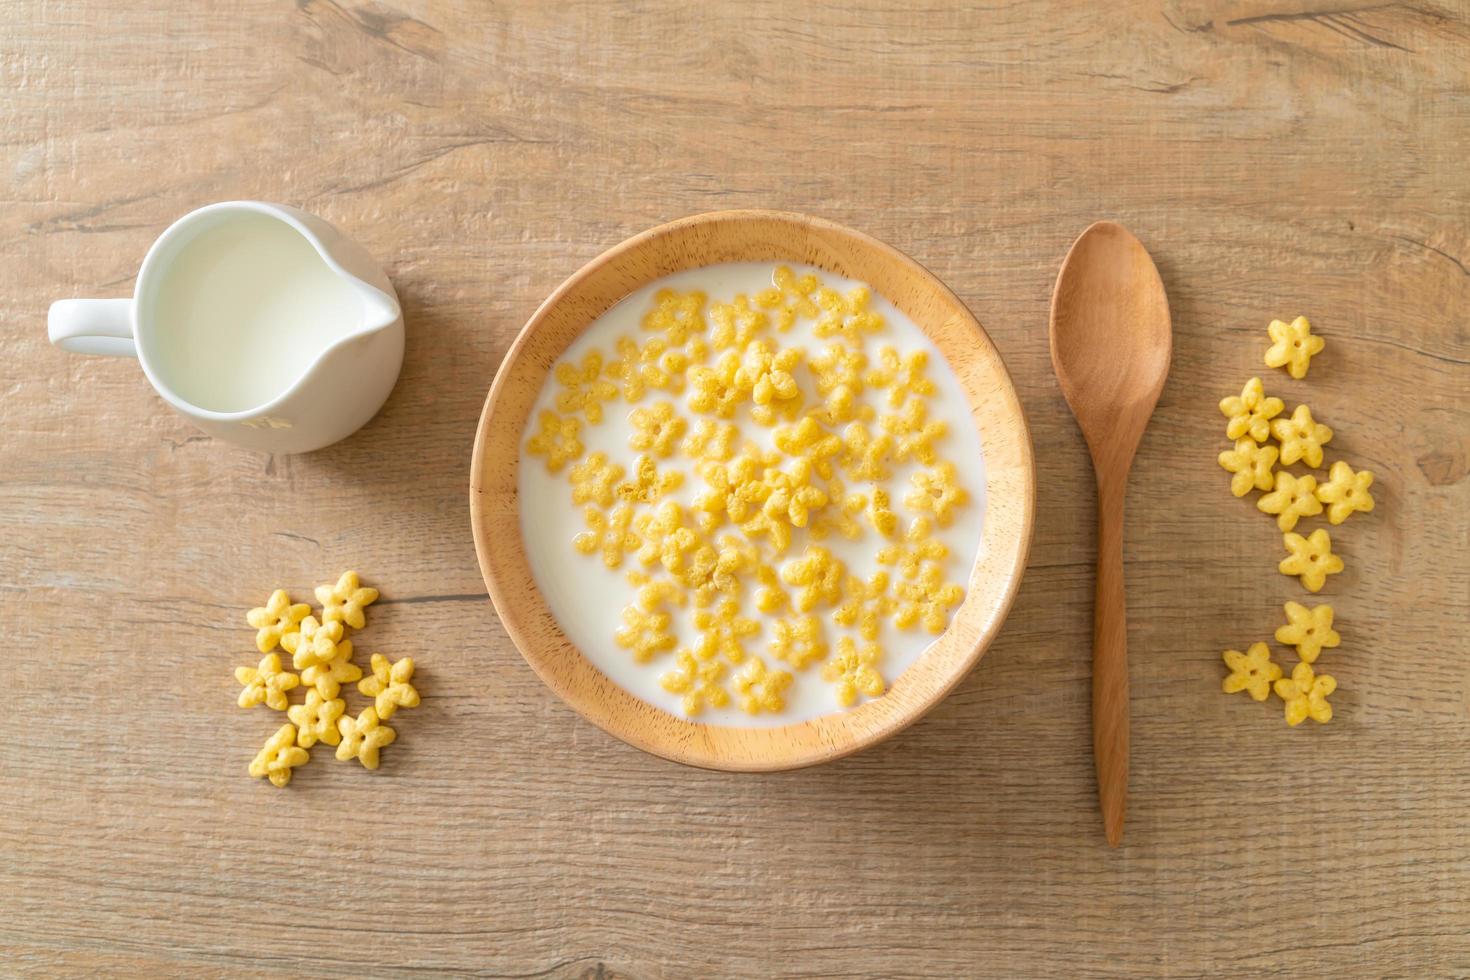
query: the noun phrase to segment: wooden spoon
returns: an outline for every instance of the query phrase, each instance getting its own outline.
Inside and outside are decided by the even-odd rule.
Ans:
[[[1050,345],[1055,374],[1088,444],[1096,476],[1099,514],[1093,652],[1093,730],[1100,803],[1108,842],[1115,847],[1121,841],[1126,810],[1129,754],[1129,709],[1126,621],[1122,545],[1127,477],[1139,442],[1164,385],[1171,357],[1171,324],[1166,295],[1156,268],[1145,248],[1121,225],[1104,221],[1093,224],[1076,240],[1063,262],[1051,302]]]

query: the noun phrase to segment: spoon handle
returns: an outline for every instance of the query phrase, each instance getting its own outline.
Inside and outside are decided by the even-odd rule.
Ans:
[[[1094,622],[1092,699],[1094,748],[1100,806],[1108,843],[1117,847],[1122,837],[1127,801],[1129,757],[1129,687],[1127,657],[1127,631],[1122,547],[1127,470],[1120,474],[1099,472],[1098,491],[1099,518]]]

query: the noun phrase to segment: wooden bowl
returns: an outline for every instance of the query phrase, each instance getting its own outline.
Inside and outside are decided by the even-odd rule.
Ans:
[[[726,211],[688,217],[644,232],[598,256],[558,287],[532,316],[504,358],[484,406],[473,452],[470,500],[474,539],[487,590],[510,638],[539,677],[579,714],[613,735],[645,751],[691,766],[734,771],[772,771],[829,761],[868,747],[910,725],[941,699],[970,671],[997,633],[1017,591],[1031,541],[1034,513],[1034,465],[1028,430],[1015,389],[997,351],[972,314],[940,281],[900,251],[850,229],[805,215],[767,211]],[[985,454],[986,489],[983,539],[964,599],[946,632],[892,683],[886,694],[845,711],[782,727],[742,728],[710,725],[677,717],[636,698],[599,671],[564,635],[534,581],[522,540],[518,486],[523,431],[549,370],[575,338],[599,316],[639,286],[681,270],[718,263],[749,260],[808,264],[869,284],[911,318],[943,352],[966,394]]]

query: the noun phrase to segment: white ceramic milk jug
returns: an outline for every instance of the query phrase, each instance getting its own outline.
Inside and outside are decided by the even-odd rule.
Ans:
[[[251,448],[278,453],[308,452],[341,440],[367,422],[387,399],[401,368],[404,343],[402,312],[390,281],[370,256],[325,220],[291,207],[252,201],[216,203],[191,212],[171,225],[150,248],[138,274],[133,299],[67,299],[51,305],[48,321],[50,341],[69,352],[137,356],[149,381],[166,401],[210,435]]]

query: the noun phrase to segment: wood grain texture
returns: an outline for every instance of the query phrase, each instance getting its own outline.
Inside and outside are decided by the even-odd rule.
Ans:
[[[0,971],[34,975],[332,975],[439,971],[544,977],[1253,975],[1470,974],[1470,480],[1470,170],[1470,11],[1443,0],[1338,5],[1282,0],[956,4],[467,4],[313,0],[248,5],[8,0],[0,33],[0,310],[6,342],[0,365],[0,618],[6,633],[5,737],[0,742]],[[1038,468],[1037,533],[1025,582],[1003,633],[968,680],[918,725],[867,753],[810,770],[760,777],[692,771],[639,753],[581,720],[549,693],[508,643],[480,582],[465,501],[472,433],[491,378],[516,331],[553,287],[603,248],[661,220],[734,206],[811,211],[892,242],[932,270],[973,309],[1005,357],[1031,421]],[[150,392],[135,364],[66,356],[45,342],[45,306],[56,297],[123,295],[152,237],[192,206],[234,197],[282,200],[324,215],[384,260],[407,310],[405,370],[385,410],[357,437],[310,457],[265,458],[205,440]],[[1127,839],[1113,851],[1098,834],[1088,717],[1094,502],[1085,447],[1050,371],[1045,335],[1049,291],[1068,243],[1097,217],[1121,220],[1151,249],[1169,292],[1176,340],[1172,374],[1136,459],[1127,508],[1134,763]],[[1332,534],[1348,565],[1328,586],[1344,644],[1321,661],[1340,681],[1331,725],[1287,729],[1275,708],[1220,694],[1220,650],[1267,637],[1299,587],[1274,571],[1281,539],[1272,521],[1228,493],[1217,400],[1260,372],[1267,321],[1303,312],[1328,342],[1303,383],[1266,373],[1272,391],[1335,428],[1335,452],[1377,474],[1378,509]],[[416,657],[423,696],[375,774],[319,757],[280,792],[243,772],[270,719],[235,708],[231,669],[251,657],[239,613],[279,584],[300,592],[351,565],[385,591],[363,648]]]

